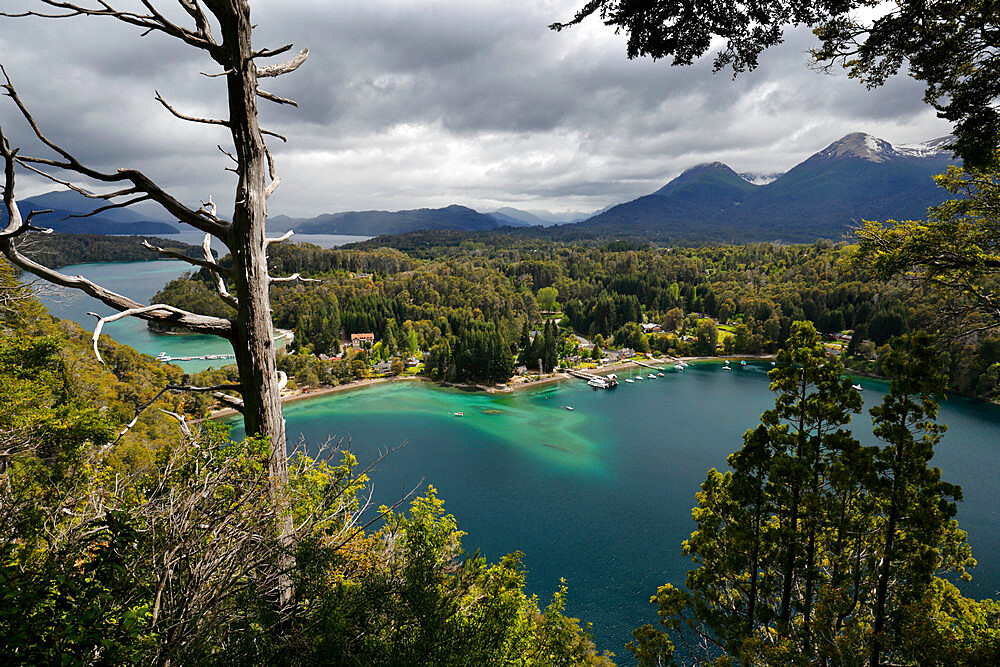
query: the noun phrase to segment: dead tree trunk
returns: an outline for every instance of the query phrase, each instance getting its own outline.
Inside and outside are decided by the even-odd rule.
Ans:
[[[206,52],[223,69],[228,93],[228,116],[221,119],[192,117],[176,110],[157,93],[156,100],[176,117],[191,122],[224,126],[231,132],[233,151],[224,151],[236,164],[229,169],[238,175],[232,221],[220,219],[212,202],[195,209],[186,206],[134,168],[105,173],[87,166],[45,135],[3,71],[6,84],[1,84],[35,135],[51,152],[52,156],[24,156],[12,147],[0,127],[0,155],[5,163],[3,201],[8,213],[8,225],[0,234],[0,250],[14,265],[60,285],[78,288],[120,312],[99,321],[95,331],[95,344],[104,324],[128,315],[225,337],[233,344],[239,373],[241,399],[222,395],[226,403],[242,410],[248,435],[265,435],[271,443],[270,485],[278,519],[276,533],[287,557],[281,562],[277,596],[282,607],[292,600],[291,581],[293,526],[285,495],[288,478],[285,434],[280,397],[282,381],[277,372],[269,292],[271,283],[299,279],[298,275],[287,278],[271,278],[267,264],[267,245],[283,239],[266,238],[267,199],[279,182],[264,136],[283,137],[258,126],[257,98],[295,106],[294,102],[259,89],[258,78],[279,76],[293,72],[307,59],[306,49],[284,64],[261,66],[257,61],[289,52],[291,44],[272,49],[254,49],[249,0],[174,0],[190,19],[190,25],[181,25],[156,8],[157,0],[142,0],[147,13],[115,8],[115,0],[101,0],[93,5],[61,0],[36,0],[41,10],[16,13],[0,11],[6,17],[71,18],[81,16],[110,17],[148,32],[162,33]],[[63,275],[27,258],[16,250],[16,238],[29,230],[39,230],[30,223],[35,212],[22,219],[14,195],[14,173],[19,165],[104,203],[94,213],[149,200],[158,203],[178,219],[206,233],[203,258],[188,257],[158,248],[150,248],[212,272],[219,295],[237,311],[232,320],[201,316],[162,304],[142,305],[81,278]],[[95,194],[49,171],[64,171],[100,184],[124,186],[109,194]],[[210,251],[211,236],[220,239],[232,255],[232,268],[220,267]],[[219,38],[212,32],[218,26]]]

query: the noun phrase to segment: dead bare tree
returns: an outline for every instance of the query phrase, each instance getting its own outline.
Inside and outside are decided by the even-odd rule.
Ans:
[[[200,118],[181,113],[156,92],[156,100],[173,115],[185,121],[223,126],[231,132],[233,151],[222,150],[235,163],[228,168],[238,176],[232,221],[220,218],[211,200],[197,208],[185,205],[136,168],[122,168],[109,173],[86,165],[42,130],[1,65],[3,80],[0,84],[34,135],[47,149],[48,155],[24,155],[11,145],[0,126],[0,153],[4,161],[3,203],[8,217],[6,228],[0,232],[0,251],[15,265],[57,285],[80,290],[120,312],[99,322],[97,326],[128,315],[227,338],[235,351],[241,398],[228,404],[242,408],[247,434],[268,436],[271,443],[269,476],[275,502],[284,497],[288,465],[275,354],[269,292],[271,282],[295,279],[269,276],[266,254],[268,243],[284,240],[266,238],[267,200],[280,182],[264,135],[285,138],[258,125],[257,98],[295,107],[295,102],[260,89],[258,79],[282,76],[295,71],[307,59],[308,49],[282,64],[258,64],[263,60],[290,52],[292,45],[254,49],[249,0],[176,0],[190,21],[188,26],[169,19],[163,5],[170,0],[141,0],[141,12],[119,8],[115,0],[66,1],[36,0],[40,9],[21,12],[0,12],[0,17],[62,19],[77,17],[107,17],[139,28],[143,34],[162,33],[206,53],[223,71],[209,76],[226,78],[229,110],[225,118]],[[31,223],[38,210],[21,216],[15,198],[15,170],[24,168],[103,203],[92,214],[147,201],[156,202],[177,219],[205,233],[205,258],[166,254],[212,272],[219,295],[237,311],[232,319],[205,316],[163,304],[142,304],[78,276],[64,275],[19,253],[16,240],[28,231],[41,229]],[[290,552],[294,529],[287,511],[276,512],[283,547]],[[211,238],[219,239],[232,255],[231,267],[218,266],[209,249]],[[291,578],[285,575],[278,591],[281,605],[291,601]],[[118,188],[101,195],[70,181],[82,177],[89,185]]]

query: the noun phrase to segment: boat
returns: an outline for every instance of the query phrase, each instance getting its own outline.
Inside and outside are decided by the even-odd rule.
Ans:
[[[771,361],[771,366],[775,366],[776,364],[776,362],[775,361]]]
[[[626,377],[625,382],[630,383],[634,383],[635,381],[635,380],[631,378],[627,378]]]
[[[575,409],[571,406],[565,406],[566,410],[571,411],[572,411]]]
[[[642,375],[640,374],[641,375],[637,375],[635,379],[638,380],[642,380],[644,379]]]
[[[647,377],[651,379],[655,379],[656,377],[653,373],[649,373]]]
[[[856,383],[852,385],[852,388],[858,391],[863,391],[863,389],[862,385]]]
[[[741,366],[745,366],[747,365],[745,360],[741,360],[740,363]]]
[[[660,377],[664,377],[664,373],[660,372],[659,372],[656,374]]]
[[[594,377],[588,381],[588,385],[594,388],[609,388],[609,382],[603,378],[599,377]]]
[[[730,366],[727,364],[729,364],[728,360],[725,365],[722,366],[723,370],[732,370]]]
[[[464,413],[462,412],[454,412],[453,415],[456,416],[464,416]]]

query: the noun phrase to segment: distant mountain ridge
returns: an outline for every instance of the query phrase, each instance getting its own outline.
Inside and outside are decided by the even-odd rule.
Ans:
[[[283,219],[297,234],[335,234],[375,236],[404,233],[423,229],[434,230],[486,231],[502,227],[507,224],[467,207],[458,205],[453,205],[439,209],[417,209],[391,212],[387,211],[353,211],[322,215],[306,220]]]
[[[52,209],[53,212],[36,216],[32,222],[38,226],[50,228],[57,233],[80,234],[122,235],[171,235],[179,233],[179,229],[165,222],[148,219],[139,213],[126,209],[111,209],[89,217],[71,217],[87,214],[106,204],[104,201],[91,199],[72,190],[50,192],[18,201],[18,210],[25,216],[33,210],[43,210]]]
[[[771,240],[810,242],[819,238],[840,238],[863,220],[922,219],[928,207],[939,204],[948,197],[931,179],[954,161],[946,147],[952,138],[944,137],[920,144],[895,147],[885,140],[860,132],[846,135],[768,183],[757,185],[720,162],[699,165],[688,170],[652,194],[616,206],[585,221],[552,229],[557,238],[637,236],[653,240],[741,242]]]

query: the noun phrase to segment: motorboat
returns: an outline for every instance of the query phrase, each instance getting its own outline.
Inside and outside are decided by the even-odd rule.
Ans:
[[[607,380],[603,378],[599,377],[594,377],[588,381],[588,385],[594,388],[608,388],[609,384]]]
[[[862,385],[856,383],[852,385],[852,388],[858,391],[863,391],[863,389]]]
[[[647,377],[651,379],[655,379],[656,377],[653,373],[649,373]]]

